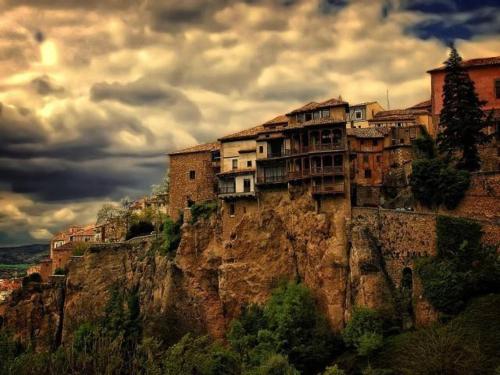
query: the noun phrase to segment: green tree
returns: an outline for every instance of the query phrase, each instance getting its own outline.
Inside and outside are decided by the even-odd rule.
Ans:
[[[440,116],[440,125],[441,131],[438,137],[439,150],[450,157],[456,152],[460,153],[458,167],[471,171],[479,169],[480,165],[480,160],[477,146],[486,142],[488,138],[483,130],[488,124],[489,119],[485,119],[485,115],[481,108],[486,103],[478,98],[473,82],[461,65],[462,59],[455,48],[452,45],[449,57],[445,63],[446,67],[446,72],[443,90],[443,106]]]

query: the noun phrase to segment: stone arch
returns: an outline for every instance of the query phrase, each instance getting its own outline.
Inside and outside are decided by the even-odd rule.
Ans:
[[[407,329],[412,327],[414,321],[413,298],[413,270],[409,267],[404,267],[402,273],[400,287],[402,314],[403,328]]]

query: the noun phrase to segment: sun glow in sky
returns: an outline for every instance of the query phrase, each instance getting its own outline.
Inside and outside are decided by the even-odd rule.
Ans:
[[[307,102],[340,96],[351,103],[377,100],[385,107],[388,89],[392,108],[406,107],[429,98],[430,81],[425,71],[442,63],[447,57],[447,43],[454,40],[464,58],[500,55],[500,14],[497,0],[470,1],[464,0],[223,0],[86,0],[0,0],[0,182],[0,246],[45,241],[54,233],[73,223],[85,224],[94,221],[97,210],[105,202],[116,201],[125,196],[135,198],[148,193],[151,184],[160,182],[167,166],[166,153],[262,123]]]

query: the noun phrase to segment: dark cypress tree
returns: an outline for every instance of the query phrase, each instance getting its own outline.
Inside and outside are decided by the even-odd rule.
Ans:
[[[449,59],[445,62],[446,68],[446,73],[443,91],[443,107],[440,117],[440,133],[438,137],[438,146],[440,151],[450,157],[457,151],[459,160],[456,167],[472,171],[480,168],[480,160],[477,146],[486,142],[489,138],[482,130],[487,126],[489,119],[485,118],[485,115],[481,108],[486,102],[479,100],[473,82],[466,71],[461,66],[462,59],[452,44]]]

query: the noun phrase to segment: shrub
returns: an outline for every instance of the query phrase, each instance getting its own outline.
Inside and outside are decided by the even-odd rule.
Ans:
[[[440,257],[462,257],[465,261],[479,249],[481,238],[483,234],[481,224],[472,220],[461,218],[440,215],[437,217],[436,232],[438,253]]]
[[[364,307],[355,307],[353,313],[351,320],[347,324],[342,333],[343,340],[347,346],[355,348],[359,350],[362,338],[367,334],[383,335],[383,320],[377,311]]]
[[[181,239],[181,229],[183,222],[183,218],[181,215],[178,220],[174,222],[169,216],[163,223],[163,241],[164,239],[163,248],[163,255],[170,254],[174,254],[178,247],[180,243]]]
[[[61,268],[56,268],[53,274],[56,275],[60,275],[58,276],[65,275],[66,275],[66,273],[65,269]]]
[[[441,159],[435,158],[431,159],[416,159],[412,165],[412,174],[410,177],[410,184],[415,198],[425,206],[430,207],[436,207],[442,205],[449,209],[455,208],[463,197],[470,184],[470,174],[466,171],[458,170],[451,166]]]
[[[241,356],[247,367],[257,366],[265,361],[271,354],[275,353],[284,355],[296,369],[306,374],[315,374],[323,369],[330,359],[336,348],[336,342],[323,316],[318,313],[311,293],[304,285],[293,282],[289,282],[277,288],[270,299],[263,308],[254,305],[244,309],[242,316],[232,324],[228,337],[232,346]]]
[[[295,369],[293,365],[290,364],[285,356],[278,354],[273,354],[266,359],[258,368],[250,372],[253,375],[300,375],[300,372]]]
[[[193,204],[190,208],[191,212],[191,219],[190,224],[194,224],[201,219],[208,219],[211,215],[217,211],[217,201],[207,201],[209,202],[197,203]]]
[[[88,243],[84,242],[78,242],[74,243],[72,254],[74,256],[83,256],[90,246]]]
[[[437,244],[438,256],[421,261],[417,263],[417,271],[422,282],[425,296],[437,310],[449,314],[455,314],[462,309],[469,298],[486,293],[498,291],[500,287],[500,261],[495,247],[481,246],[482,227],[479,223],[469,220],[458,218],[439,216],[437,220]]]
[[[345,371],[339,368],[338,365],[334,365],[326,368],[322,375],[345,375]]]
[[[139,221],[139,222],[132,224],[129,229],[126,235],[126,240],[136,237],[141,236],[152,234],[150,233],[154,231],[154,227],[153,224],[149,221]]]
[[[31,283],[40,283],[42,282],[42,278],[40,274],[35,272],[23,278],[22,283],[22,287],[26,286]]]

